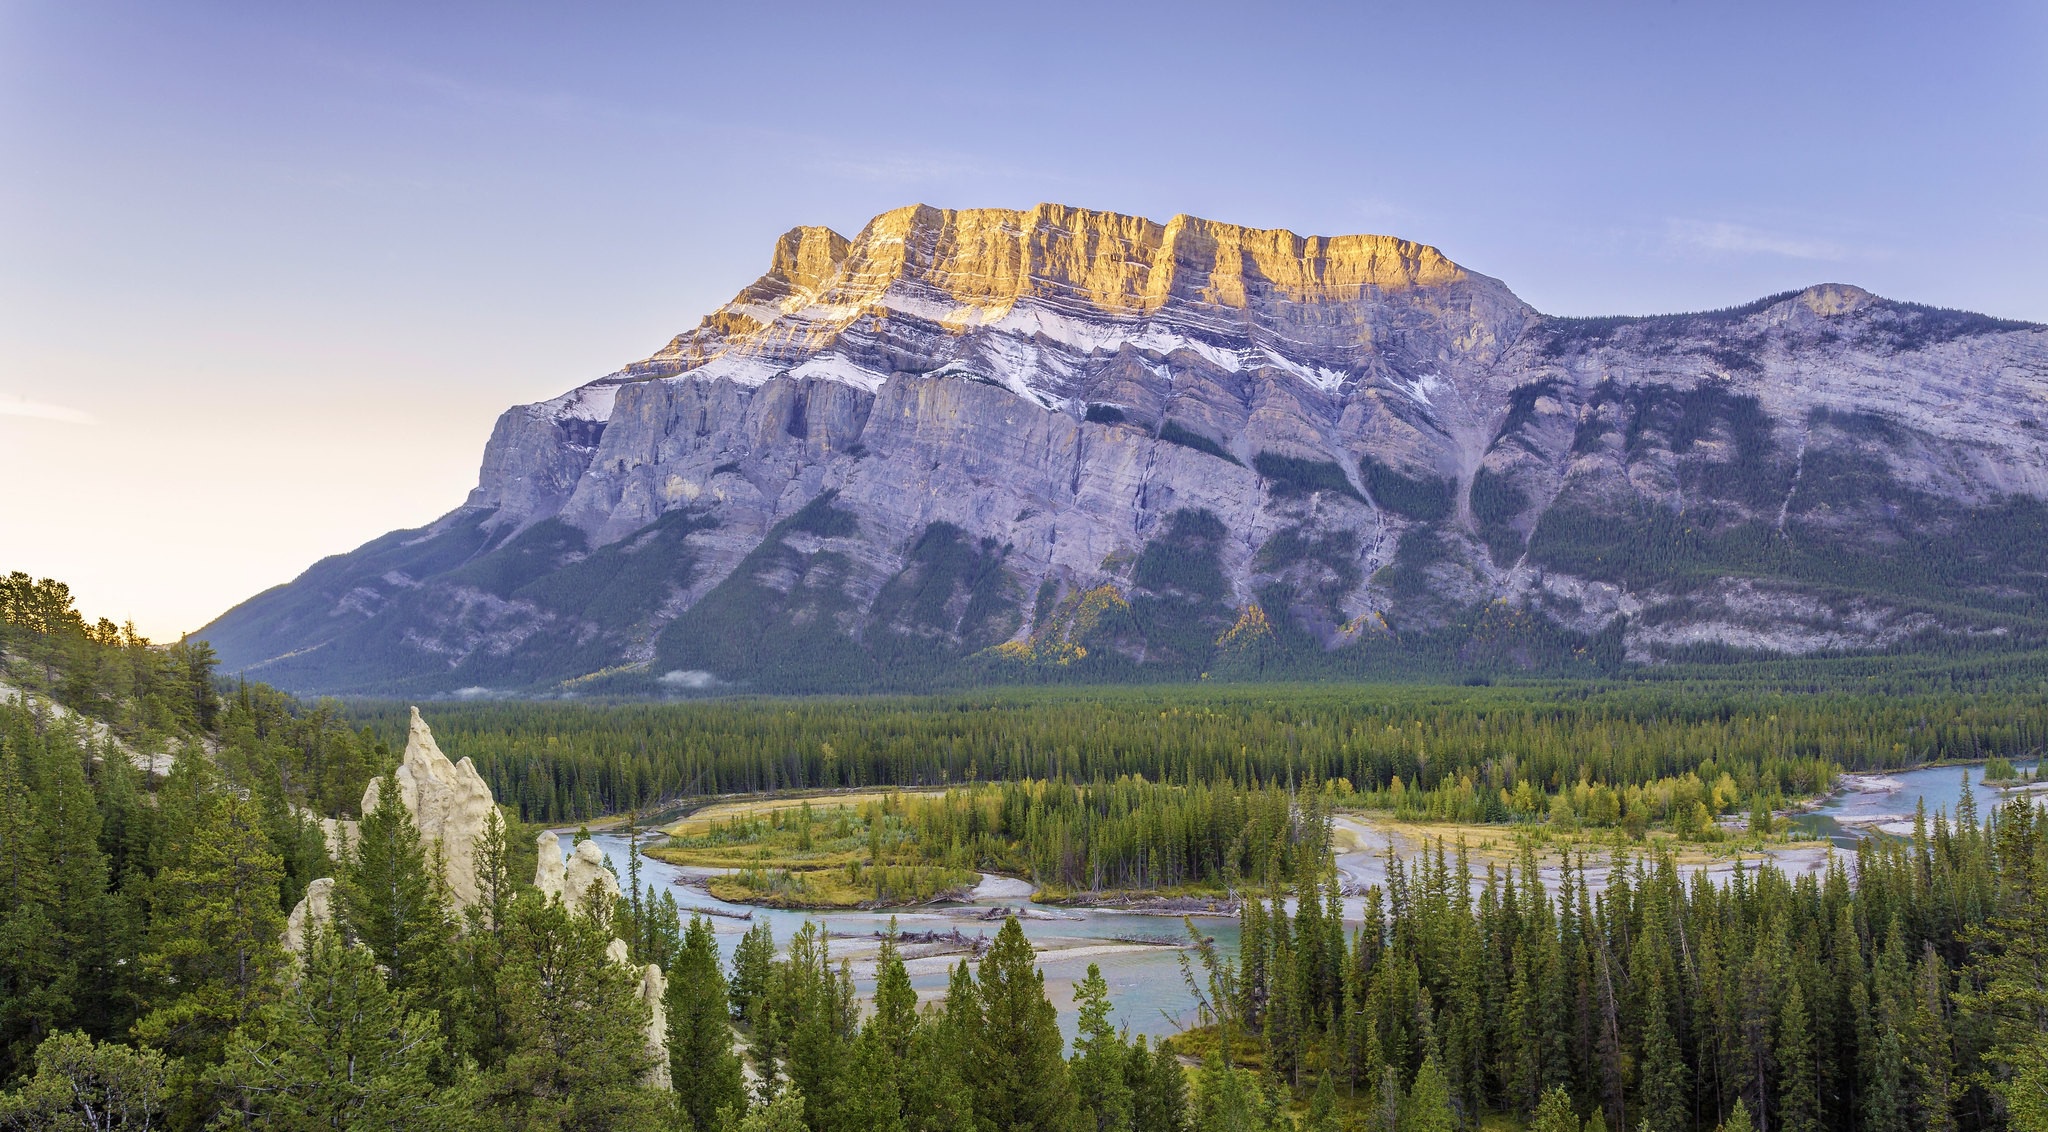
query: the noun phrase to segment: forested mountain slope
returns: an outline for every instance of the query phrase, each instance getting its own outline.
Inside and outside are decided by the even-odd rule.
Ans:
[[[1027,211],[906,208],[878,216],[854,238],[802,227],[777,242],[768,273],[650,358],[498,420],[470,499],[426,528],[391,533],[235,607],[201,632],[228,666],[288,688],[330,691],[654,691],[729,686],[771,690],[914,688],[969,679],[1100,680],[1541,669],[1590,673],[1659,660],[1882,649],[2005,649],[2039,642],[2048,630],[2048,328],[1902,303],[1833,283],[1704,314],[1594,319],[1551,318],[1428,246],[1380,236],[1307,237],[1177,216],[1168,223],[1044,204]]]

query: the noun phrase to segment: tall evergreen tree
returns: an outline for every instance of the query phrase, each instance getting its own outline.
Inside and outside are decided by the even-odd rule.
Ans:
[[[1007,919],[980,965],[976,994],[979,1011],[970,1039],[972,1054],[967,1077],[974,1091],[975,1116],[994,1132],[1066,1132],[1076,1119],[1076,1102],[1062,1052],[1064,1041],[1058,1029],[1056,1011],[1044,993],[1043,975],[1036,967],[1034,952],[1014,915]]]
[[[1150,1049],[1145,1037],[1141,1035],[1136,1039],[1126,1065],[1126,1078],[1132,1097],[1132,1132],[1185,1132],[1188,1119],[1188,1097],[1185,1071],[1165,1043]]]
[[[316,928],[309,936],[302,970],[277,1001],[266,1004],[229,1044],[224,1063],[208,1074],[224,1098],[222,1126],[312,1132],[321,1129],[461,1128],[472,1123],[472,1100],[463,1089],[438,1089],[431,1075],[444,1045],[433,1013],[413,1011],[389,988],[371,953]]]
[[[912,1038],[919,1021],[917,1010],[918,998],[901,955],[892,918],[890,934],[884,939],[878,954],[873,1008],[866,1029],[898,1062],[908,1056]]]
[[[677,1104],[690,1129],[714,1129],[720,1111],[745,1107],[745,1092],[741,1066],[734,1050],[726,988],[710,923],[703,916],[693,916],[685,933],[682,949],[669,973],[665,1002],[668,1030],[667,1040]]]
[[[1074,998],[1080,1009],[1071,1072],[1081,1114],[1081,1127],[1092,1132],[1130,1132],[1132,1117],[1132,1096],[1126,1077],[1126,1060],[1131,1054],[1126,1040],[1109,1022],[1110,1007],[1107,984],[1098,965],[1090,963],[1085,979],[1075,987]]]
[[[1435,1056],[1430,1054],[1419,1069],[1402,1106],[1400,1132],[1454,1132],[1457,1126],[1446,1078]]]
[[[447,891],[436,860],[428,854],[410,811],[404,806],[394,774],[384,779],[377,805],[363,817],[353,849],[338,876],[334,896],[338,921],[349,937],[361,943],[388,972],[393,988],[439,1005],[443,983],[453,961],[454,927]]]
[[[1798,980],[1792,979],[1789,983],[1780,1012],[1774,1058],[1779,1068],[1776,1128],[1781,1132],[1820,1132],[1820,1114],[1816,1064],[1816,1046],[1804,993]]]
[[[1562,1087],[1553,1087],[1545,1093],[1528,1128],[1528,1132],[1580,1132],[1581,1122],[1573,1109],[1571,1099]]]
[[[1213,1054],[1196,1075],[1192,1128],[1196,1132],[1283,1132],[1286,1120],[1276,1100],[1263,1089],[1257,1075],[1249,1070],[1229,1067]]]
[[[728,989],[733,1016],[745,1024],[758,1025],[761,1021],[758,1007],[765,997],[775,961],[775,947],[771,925],[763,918],[752,925],[735,948],[732,958],[732,975]]]
[[[138,1025],[138,1033],[150,1043],[198,1064],[216,1061],[228,1035],[274,995],[286,958],[281,941],[285,917],[279,904],[282,863],[263,830],[257,802],[229,789],[202,796],[195,823],[173,841],[172,861],[156,877],[150,953],[143,957],[144,970],[153,978],[153,1007]]]
[[[672,1110],[664,1098],[640,1084],[651,1063],[644,1043],[648,1009],[639,1001],[635,976],[608,956],[609,937],[602,926],[530,891],[516,899],[509,910],[504,961],[499,983],[505,1001],[508,1050],[501,1064],[484,1076],[484,1097],[503,1126],[513,1132],[634,1132],[662,1128]]]

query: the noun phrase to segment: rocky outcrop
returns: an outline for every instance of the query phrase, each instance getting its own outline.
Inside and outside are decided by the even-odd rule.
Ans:
[[[445,860],[449,895],[459,909],[478,900],[476,867],[480,840],[496,802],[468,757],[452,764],[440,750],[416,706],[411,712],[407,748],[396,774],[401,800],[417,823],[424,846]],[[544,830],[537,838],[536,888],[545,896],[582,915],[592,896],[607,906],[621,897],[618,881],[605,864],[601,849],[591,840],[578,844],[565,862],[558,834]],[[635,970],[637,997],[648,1007],[647,1050],[656,1063],[646,1080],[650,1086],[670,1088],[665,1007],[666,980],[658,964],[633,965],[627,943],[615,938],[608,943],[607,959]],[[292,954],[303,954],[311,925],[333,925],[333,877],[315,879],[288,917],[283,943]],[[362,801],[364,814],[374,809],[382,796],[379,780],[373,780]],[[328,828],[329,839],[340,837],[353,844],[353,822],[346,831]]]
[[[559,835],[552,831],[542,830],[536,838],[537,865],[534,885],[544,896],[561,901],[565,890],[566,870]]]
[[[672,1088],[672,1076],[667,1041],[668,1026],[665,1005],[667,981],[660,967],[652,963],[642,966],[638,994],[640,1001],[648,1007],[647,1050],[655,1062],[644,1080],[649,1086],[664,1089]]]
[[[448,889],[458,910],[479,900],[477,873],[478,846],[496,806],[490,790],[468,757],[453,763],[442,753],[417,707],[412,707],[405,752],[394,774],[404,807],[411,813],[424,845],[442,861]],[[378,806],[384,780],[373,778],[363,796],[360,813],[368,814]]]
[[[561,902],[569,911],[581,915],[588,909],[593,898],[606,907],[622,897],[617,879],[606,866],[601,848],[591,839],[577,844],[565,863],[558,833],[543,831],[537,838],[536,888],[549,898]],[[667,1051],[667,1025],[665,1009],[666,978],[656,963],[634,967],[628,943],[615,937],[608,943],[607,954],[610,961],[636,970],[638,977],[637,997],[648,1007],[647,1048],[656,1065],[648,1073],[647,1084],[666,1089],[672,1086]]]
[[[302,898],[289,915],[284,935],[284,944],[287,950],[295,955],[304,955],[309,931],[316,925],[323,928],[333,925],[333,897],[334,877],[321,877],[309,883]]]
[[[1598,665],[1732,648],[1790,652],[2015,639],[2048,624],[2048,329],[1899,302],[1833,283],[1701,315],[1552,319],[1428,246],[1383,236],[1306,237],[1179,216],[1167,222],[1043,204],[1027,211],[906,208],[879,215],[851,239],[810,227],[778,240],[767,274],[652,356],[549,401],[513,408],[501,418],[468,503],[426,529],[390,535],[233,610],[205,632],[229,664],[291,687],[350,692],[393,685],[656,692],[733,684],[802,690],[926,684],[973,665],[989,678],[1031,663],[1193,676],[1277,663],[1320,673],[1380,670],[1406,655],[1449,664]],[[1078,603],[1107,591],[1129,609],[1072,638]],[[1272,630],[1256,650],[1218,644],[1254,605]]]
[[[603,853],[594,841],[587,840],[577,844],[564,863],[559,835],[544,830],[537,839],[538,858],[535,885],[543,894],[560,901],[573,910],[581,910],[590,898],[594,885],[599,900],[608,906],[622,896],[617,878],[605,865]]]

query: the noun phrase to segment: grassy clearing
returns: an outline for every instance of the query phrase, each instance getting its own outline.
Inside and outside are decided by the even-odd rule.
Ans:
[[[1485,823],[1406,821],[1392,819],[1383,813],[1350,811],[1340,815],[1392,838],[1398,851],[1405,856],[1440,843],[1449,848],[1463,844],[1475,862],[1511,864],[1518,860],[1526,845],[1540,856],[1563,853],[1593,857],[1619,851],[1637,855],[1669,851],[1679,865],[1705,865],[1787,848],[1825,848],[1828,842],[1738,834],[1717,842],[1692,841],[1667,830],[1651,829],[1637,840],[1621,829],[1573,828],[1541,823]],[[1340,823],[1333,832],[1338,852],[1378,851],[1380,844],[1360,837],[1356,830]]]
[[[979,875],[970,871],[930,866],[881,866],[867,869],[857,865],[844,869],[754,869],[712,878],[706,883],[709,893],[721,900],[787,909],[842,909],[896,907],[964,897],[978,881]]]

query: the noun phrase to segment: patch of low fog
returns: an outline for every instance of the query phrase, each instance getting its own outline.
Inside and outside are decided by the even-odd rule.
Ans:
[[[705,690],[721,686],[723,683],[710,672],[703,670],[672,670],[659,677],[657,682],[665,687],[689,690]]]

